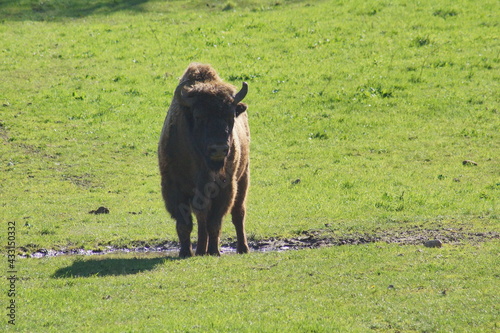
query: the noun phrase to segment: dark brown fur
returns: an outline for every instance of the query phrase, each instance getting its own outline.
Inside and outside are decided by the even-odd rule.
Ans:
[[[176,221],[176,227],[181,247],[179,256],[186,257],[193,255],[190,237],[193,228],[192,213],[196,216],[198,223],[198,240],[195,255],[220,255],[219,247],[222,219],[230,211],[232,215],[232,221],[236,228],[238,244],[237,253],[245,253],[249,251],[245,231],[246,196],[249,183],[249,143],[250,137],[246,109],[246,105],[235,100],[236,87],[223,82],[211,66],[193,63],[187,69],[180,81],[163,126],[158,151],[162,193],[167,210]],[[223,160],[218,156],[207,157],[204,141],[216,140],[210,134],[210,129],[206,129],[207,137],[199,138],[199,129],[203,122],[199,122],[200,116],[206,118],[206,123],[215,128],[225,126],[227,135],[225,139],[229,148]]]

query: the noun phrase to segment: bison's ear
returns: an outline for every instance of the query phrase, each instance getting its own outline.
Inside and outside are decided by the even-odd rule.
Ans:
[[[236,105],[236,109],[235,112],[237,118],[239,115],[247,110],[247,105],[245,103],[241,103],[241,102]]]

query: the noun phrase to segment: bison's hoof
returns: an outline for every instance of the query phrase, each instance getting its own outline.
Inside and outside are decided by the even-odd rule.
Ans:
[[[244,254],[249,252],[249,248],[248,245],[245,244],[244,246],[238,246],[237,253],[240,254]]]
[[[198,250],[196,250],[195,255],[198,256],[203,256],[207,254],[206,251]]]
[[[181,249],[179,255],[180,258],[188,258],[193,256],[193,253],[191,249]]]
[[[217,249],[208,249],[208,255],[213,256],[220,256],[221,254],[219,250]]]

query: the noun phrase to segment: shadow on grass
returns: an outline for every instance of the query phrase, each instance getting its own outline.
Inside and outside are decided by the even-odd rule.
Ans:
[[[56,20],[59,18],[77,18],[84,17],[95,14],[101,14],[105,15],[124,10],[140,12],[144,10],[142,5],[151,0],[73,0],[51,1],[29,0],[0,0],[0,19],[23,20],[33,20],[37,21]]]
[[[179,258],[173,257],[138,258],[99,258],[85,259],[79,258],[73,262],[71,266],[65,267],[57,270],[51,277],[56,278],[95,277],[115,276],[124,275],[131,275],[152,270],[157,266],[167,261],[180,260]]]

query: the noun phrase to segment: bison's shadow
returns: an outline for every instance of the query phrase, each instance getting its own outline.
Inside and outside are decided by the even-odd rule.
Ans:
[[[85,259],[79,258],[73,262],[70,266],[58,269],[52,276],[54,278],[90,277],[99,277],[137,274],[141,272],[153,270],[156,266],[165,262],[165,261],[178,260],[180,258],[170,257],[156,257],[152,258],[97,258]]]

